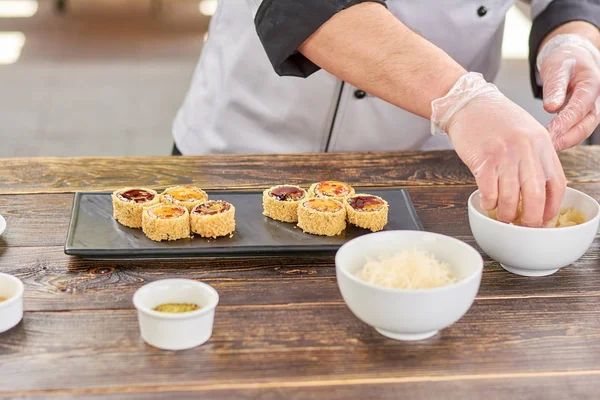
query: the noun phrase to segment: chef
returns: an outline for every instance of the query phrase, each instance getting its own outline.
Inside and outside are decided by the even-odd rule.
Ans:
[[[532,116],[507,98],[492,83],[499,69],[505,15],[513,0],[386,0],[222,0],[211,21],[209,33],[189,91],[173,123],[174,154],[319,152],[454,149],[474,175],[482,196],[481,206],[488,211],[498,207],[499,220],[511,222],[517,218],[519,201],[522,197],[522,224],[538,227],[558,213],[567,183],[556,152],[585,141],[598,124],[600,104],[600,0],[532,0],[533,23],[530,38],[530,73],[534,95],[543,98],[545,110],[557,114],[547,128],[539,124]]]

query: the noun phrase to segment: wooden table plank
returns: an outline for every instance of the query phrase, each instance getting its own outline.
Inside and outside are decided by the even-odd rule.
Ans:
[[[72,207],[73,194],[57,194],[55,195],[0,195],[0,211],[7,223],[7,228],[0,238],[0,247],[28,247],[65,245]]]
[[[132,388],[150,386],[216,385],[225,388],[229,385],[299,382],[322,382],[346,379],[420,379],[424,377],[481,376],[492,374],[535,374],[597,370],[600,351],[600,313],[598,297],[501,300],[478,301],[460,321],[434,338],[422,342],[402,343],[384,338],[353,316],[344,305],[304,306],[221,306],[217,308],[213,337],[206,345],[177,353],[154,349],[143,343],[139,336],[136,313],[132,310],[27,313],[22,323],[2,336],[0,352],[3,362],[0,378],[0,396],[20,391],[104,388]]]
[[[180,387],[176,390],[171,387],[115,388],[46,392],[37,395],[27,391],[23,400],[58,399],[101,400],[145,400],[151,397],[174,398],[181,400],[195,400],[199,398],[209,398],[213,400],[227,400],[231,399],[244,400],[287,400],[291,399],[322,400],[372,399],[383,400],[414,399],[444,399],[481,400],[483,392],[491,396],[495,400],[571,399],[584,400],[596,400],[600,385],[600,370],[566,373],[482,375],[455,377],[427,377],[407,379],[340,380],[323,384],[307,382],[292,382],[285,386],[283,382],[274,382],[261,385],[257,384],[237,385],[235,389],[198,384]]]
[[[140,185],[160,189],[175,184],[194,183],[206,189],[245,188],[259,188],[285,182],[289,183],[306,184],[319,180],[334,179],[344,180],[356,185],[381,186],[461,185],[475,183],[472,176],[452,150],[439,152],[343,153],[271,155],[214,155],[187,157],[129,157],[45,158],[7,159],[0,160],[0,194],[35,193],[57,193],[90,190],[112,190],[125,186]],[[600,147],[590,146],[563,151],[560,155],[569,180],[573,182],[600,182],[600,172],[597,167],[600,159]]]
[[[158,279],[175,278],[197,279],[210,284],[219,291],[222,305],[257,305],[310,303],[315,304],[342,303],[336,280],[332,257],[292,257],[241,259],[206,259],[131,261],[88,261],[66,256],[61,247],[37,248],[34,253],[28,248],[11,248],[6,250],[0,260],[0,271],[19,277],[26,284],[25,305],[26,311],[58,311],[84,309],[122,309],[133,308],[132,297],[135,290],[147,283]],[[551,276],[539,278],[522,277],[506,272],[495,262],[487,260],[478,299],[504,298],[600,296],[600,238],[579,261]]]
[[[348,153],[265,155],[215,155],[184,157],[68,158],[8,159],[0,161],[0,193],[51,193],[87,190],[112,190],[125,186],[137,185],[162,188],[178,183],[192,183],[207,189],[242,188],[259,188],[284,182],[304,184],[317,180],[339,178],[354,183],[362,182],[374,186],[408,184],[422,185],[474,183],[471,174],[452,152],[413,153]]]
[[[9,246],[20,247],[33,247],[64,246],[71,214],[73,194],[40,194],[38,195],[0,195],[0,213],[7,219],[7,228],[5,232],[0,238],[0,248]],[[468,224],[467,203],[468,197],[477,188],[473,186],[465,186],[447,187],[437,186],[435,187],[412,187],[408,189],[418,215],[426,230],[461,238],[471,236],[471,231]],[[590,184],[574,184],[570,186],[581,190],[595,198],[600,200],[600,182]]]

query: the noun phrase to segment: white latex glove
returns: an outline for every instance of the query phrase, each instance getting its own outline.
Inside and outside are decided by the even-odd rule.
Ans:
[[[521,223],[526,226],[539,227],[557,215],[564,195],[566,180],[563,170],[547,130],[528,113],[503,95],[494,84],[486,82],[481,74],[471,72],[462,76],[446,96],[432,102],[432,133],[447,131],[457,153],[474,175],[481,194],[481,208],[490,211],[498,207],[498,220],[509,223],[516,219],[519,200],[522,195]]]
[[[562,34],[554,37],[547,42],[540,51],[537,58],[537,65],[543,87],[544,108],[551,113],[558,113],[548,126],[555,148],[561,150],[577,145],[591,135],[600,122],[600,52],[588,39],[576,34]]]

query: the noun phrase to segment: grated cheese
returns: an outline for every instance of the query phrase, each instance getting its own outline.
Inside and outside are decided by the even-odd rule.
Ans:
[[[403,250],[403,251],[388,258],[382,257],[376,260],[369,260],[361,270],[355,275],[360,279],[366,282],[389,288],[418,289],[434,288],[443,286],[457,282],[457,280],[448,264],[438,261],[434,256],[427,252],[416,250]]]

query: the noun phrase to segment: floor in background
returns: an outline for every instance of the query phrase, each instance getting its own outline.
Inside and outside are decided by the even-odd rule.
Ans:
[[[189,85],[192,73],[200,53],[209,19],[198,12],[198,1],[181,0],[164,2],[160,13],[152,13],[150,0],[127,1],[115,0],[70,0],[67,15],[57,15],[53,9],[54,1],[41,0],[37,14],[33,18],[0,19],[0,31],[19,31],[25,33],[26,41],[20,58],[16,64],[0,66],[0,157],[90,155],[155,155],[168,154],[172,146],[171,123]]]
[[[67,15],[59,15],[53,11],[54,1],[40,0],[39,10],[33,18],[0,19],[0,31],[19,31],[25,34],[26,40],[21,57],[16,64],[0,66],[0,157],[60,156],[169,155],[172,144],[171,122],[188,88],[191,76],[201,50],[209,19],[198,12],[198,0],[164,0],[160,13],[152,13],[151,0],[126,1],[116,0],[70,0]],[[505,60],[497,82],[503,91],[542,122],[547,123],[551,117],[543,111],[539,101],[533,99],[529,85],[528,68],[526,60]]]

